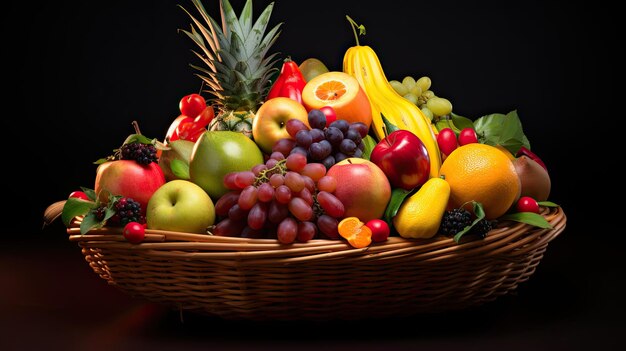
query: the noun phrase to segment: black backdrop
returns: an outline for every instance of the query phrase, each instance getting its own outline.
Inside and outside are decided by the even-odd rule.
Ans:
[[[541,1],[392,1],[363,3],[359,1],[308,2],[276,0],[270,26],[284,21],[281,34],[272,50],[299,62],[311,56],[323,60],[331,70],[341,70],[343,52],[355,42],[345,14],[366,25],[367,33],[360,43],[371,46],[378,54],[388,79],[427,75],[432,78],[434,92],[453,101],[455,112],[473,118],[495,112],[518,111],[533,150],[547,163],[553,182],[551,200],[561,204],[569,218],[566,232],[552,243],[536,274],[521,289],[513,304],[497,306],[522,315],[495,314],[489,309],[470,322],[493,328],[499,323],[490,318],[504,318],[509,330],[557,330],[556,343],[589,341],[613,343],[612,335],[625,326],[613,313],[621,292],[613,282],[621,264],[617,260],[624,239],[618,238],[601,195],[615,193],[603,158],[619,150],[598,139],[611,125],[606,119],[617,114],[619,101],[611,86],[618,56],[615,11],[600,4],[548,3]],[[179,98],[199,89],[200,81],[188,64],[198,62],[190,51],[192,42],[176,30],[189,27],[190,20],[176,4],[192,8],[189,1],[131,1],[63,1],[10,4],[2,10],[5,128],[4,198],[9,208],[3,214],[6,237],[0,246],[3,250],[14,252],[31,247],[47,247],[50,251],[71,246],[60,222],[41,230],[43,209],[81,186],[93,187],[96,166],[91,162],[110,153],[132,130],[131,122],[137,119],[144,135],[161,138],[176,115]],[[208,12],[218,17],[218,2],[205,0]],[[254,8],[257,15],[270,1],[255,0]],[[447,335],[443,323],[435,328],[441,337]],[[244,1],[231,1],[238,13]],[[489,339],[489,333],[476,326],[482,336]],[[608,140],[620,140],[616,134]],[[454,330],[463,326],[446,326]]]

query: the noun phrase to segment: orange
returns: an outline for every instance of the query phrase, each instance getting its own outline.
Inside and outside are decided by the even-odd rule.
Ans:
[[[338,231],[341,236],[347,240],[350,245],[356,248],[363,248],[368,246],[371,244],[372,230],[368,227],[361,221],[356,217],[347,217],[339,222],[338,227]]]
[[[513,163],[506,154],[496,147],[478,143],[472,143],[456,148],[446,159],[441,166],[440,174],[450,184],[450,195],[448,207],[457,208],[464,205],[471,210],[470,201],[474,200],[482,204],[487,219],[494,219],[506,213],[520,195],[521,185]]]
[[[497,148],[505,154],[511,161],[515,161],[516,157],[507,149],[503,146],[499,144],[498,143],[495,147]]]
[[[349,122],[361,122],[370,127],[372,120],[371,106],[369,99],[356,78],[346,73],[338,71],[331,71],[318,75],[307,82],[303,90],[302,95],[303,104],[308,111],[315,109],[319,109],[325,106],[331,106],[335,111],[338,119],[343,119]]]

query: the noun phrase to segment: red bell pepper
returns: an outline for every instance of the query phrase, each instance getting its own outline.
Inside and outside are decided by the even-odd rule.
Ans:
[[[306,82],[297,64],[288,57],[284,61],[281,71],[277,79],[272,86],[266,99],[267,100],[277,97],[287,97],[296,101],[302,104],[302,92],[306,83]]]

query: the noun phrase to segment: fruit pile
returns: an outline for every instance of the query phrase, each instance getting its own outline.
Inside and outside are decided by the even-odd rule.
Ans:
[[[202,91],[183,96],[179,102],[180,115],[173,119],[162,141],[142,135],[136,123],[134,132],[111,155],[98,160],[94,187],[72,192],[64,206],[61,218],[68,227],[79,216],[81,234],[102,226],[123,227],[122,234],[134,245],[142,242],[146,229],[224,236],[274,239],[285,245],[317,239],[344,240],[355,249],[386,241],[390,235],[413,239],[427,239],[439,235],[452,237],[458,242],[462,236],[483,238],[502,220],[519,221],[546,228],[550,225],[540,214],[541,207],[558,206],[548,200],[551,184],[546,165],[532,152],[516,111],[470,119],[452,112],[452,102],[433,93],[429,76],[388,81],[375,50],[358,42],[365,29],[348,16],[357,44],[345,51],[342,71],[331,71],[317,58],[307,58],[298,65],[290,56],[280,62],[277,53],[268,52],[279,33],[281,23],[267,31],[273,5],[269,5],[254,22],[252,15],[252,0],[248,0],[239,18],[227,0],[221,0],[219,22],[207,13],[200,0],[190,0],[194,8],[184,9],[193,21],[192,30],[181,30],[196,46],[201,65],[194,65],[202,82]]]

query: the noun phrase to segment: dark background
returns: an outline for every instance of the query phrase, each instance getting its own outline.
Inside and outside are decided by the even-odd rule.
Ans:
[[[388,79],[400,80],[406,75],[432,77],[434,93],[452,100],[455,112],[474,119],[488,113],[518,111],[533,150],[547,163],[553,181],[551,200],[562,205],[568,217],[566,231],[551,244],[535,274],[513,294],[477,309],[446,314],[353,323],[367,331],[357,337],[344,332],[342,324],[233,323],[187,313],[182,323],[177,313],[127,297],[91,273],[77,246],[69,242],[60,221],[42,229],[43,209],[81,186],[93,187],[96,159],[110,154],[133,130],[130,122],[138,120],[143,134],[161,139],[176,115],[180,97],[199,90],[200,82],[188,64],[198,62],[190,51],[194,45],[177,29],[189,27],[190,20],[176,4],[191,8],[190,1],[131,1],[68,1],[11,3],[2,9],[4,144],[6,158],[3,166],[5,206],[0,254],[1,291],[0,344],[19,349],[40,344],[71,349],[97,345],[167,347],[298,348],[336,347],[370,349],[388,348],[541,349],[587,349],[591,346],[607,348],[621,344],[620,335],[624,330],[622,293],[618,284],[624,265],[620,261],[624,239],[617,235],[618,219],[613,217],[607,201],[621,190],[609,161],[619,153],[619,101],[613,88],[623,54],[617,36],[616,11],[598,2],[577,5],[567,2],[519,1],[393,1],[362,3],[358,1],[307,2],[276,0],[270,26],[284,21],[281,35],[272,50],[300,62],[309,57],[318,57],[332,70],[341,70],[344,51],[356,43],[345,14],[366,25],[367,35],[359,40],[377,52]],[[209,14],[218,17],[218,0],[204,0]],[[270,1],[254,1],[255,17]],[[245,1],[231,1],[238,14]]]

